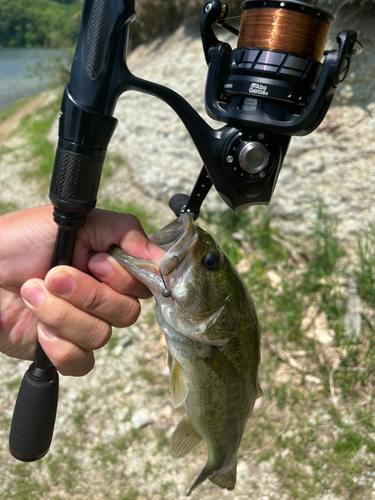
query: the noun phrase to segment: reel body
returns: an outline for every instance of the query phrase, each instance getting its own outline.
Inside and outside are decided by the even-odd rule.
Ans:
[[[222,170],[238,194],[232,192],[231,206],[235,209],[254,204],[269,204],[290,140],[293,135],[306,135],[314,131],[322,121],[331,103],[337,86],[347,75],[352,55],[361,52],[356,33],[350,30],[340,33],[337,39],[339,49],[326,52],[324,48],[334,17],[326,11],[298,1],[246,0],[243,4],[243,13],[237,48],[233,49],[228,44],[218,40],[213,30],[213,20],[225,28],[225,10],[219,0],[211,0],[203,8],[201,19],[201,34],[208,70],[205,94],[206,109],[210,117],[238,128],[240,139],[234,137],[227,149],[223,153]]]

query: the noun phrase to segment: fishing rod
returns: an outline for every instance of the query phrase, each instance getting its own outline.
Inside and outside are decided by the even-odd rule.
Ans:
[[[225,124],[218,130],[211,128],[186,100],[169,88],[134,76],[127,67],[129,28],[135,17],[134,0],[84,0],[80,30],[69,81],[63,95],[60,113],[58,139],[49,195],[54,208],[53,217],[58,229],[51,267],[71,264],[77,232],[85,224],[88,213],[95,207],[106,152],[117,123],[113,116],[119,95],[130,90],[145,93],[160,99],[170,106],[183,122],[201,157],[203,166],[190,195],[176,194],[170,199],[170,206],[176,216],[188,211],[197,218],[204,198],[213,185],[231,210],[236,210],[253,204],[269,204],[292,135],[308,135],[321,123],[329,107],[337,87],[345,78],[349,70],[351,58],[362,50],[354,30],[343,31],[337,37],[338,48],[328,51],[324,50],[329,31],[334,19],[330,13],[311,5],[294,0],[245,0],[242,5],[243,10],[240,31],[227,23],[228,7],[219,0],[209,0],[203,6],[200,23],[203,51],[208,67],[205,100],[208,115]],[[25,374],[19,390],[10,431],[9,446],[12,455],[20,461],[35,461],[46,455],[52,440],[58,401],[58,372],[38,343],[36,358]],[[235,49],[217,38],[213,27],[217,24],[239,38]]]

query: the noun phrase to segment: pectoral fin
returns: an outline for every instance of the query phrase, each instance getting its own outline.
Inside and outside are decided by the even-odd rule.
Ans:
[[[179,423],[176,428],[171,438],[169,449],[170,455],[174,458],[180,458],[184,456],[190,452],[194,448],[198,445],[202,438],[197,434],[192,425],[188,416],[186,414]]]
[[[172,370],[173,357],[172,359],[172,357],[169,351],[168,350],[167,357],[167,363],[169,370],[170,374]]]
[[[210,357],[204,358],[204,362],[218,375],[220,379],[224,380],[228,380],[228,377],[237,377],[236,371],[234,367],[228,358],[216,347],[212,347],[210,353]]]
[[[170,372],[170,388],[172,404],[176,408],[182,404],[186,399],[188,392],[188,387],[187,382],[180,365],[171,355],[168,351],[168,365]]]

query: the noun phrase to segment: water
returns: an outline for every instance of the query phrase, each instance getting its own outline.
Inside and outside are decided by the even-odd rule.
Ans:
[[[42,75],[37,75],[29,66],[33,66],[41,70],[45,62],[54,58],[61,57],[61,52],[53,49],[35,49],[13,48],[0,48],[0,110],[5,108],[17,101],[30,96],[39,94],[45,90],[49,82],[50,75],[41,71]]]

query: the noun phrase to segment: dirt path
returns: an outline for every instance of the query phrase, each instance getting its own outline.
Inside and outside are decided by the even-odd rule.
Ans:
[[[7,118],[4,122],[0,123],[0,144],[6,141],[10,136],[17,128],[21,121],[24,116],[31,113],[39,107],[46,104],[46,102],[50,99],[49,95],[44,93],[38,96],[34,99],[26,104],[15,112],[15,113]]]

